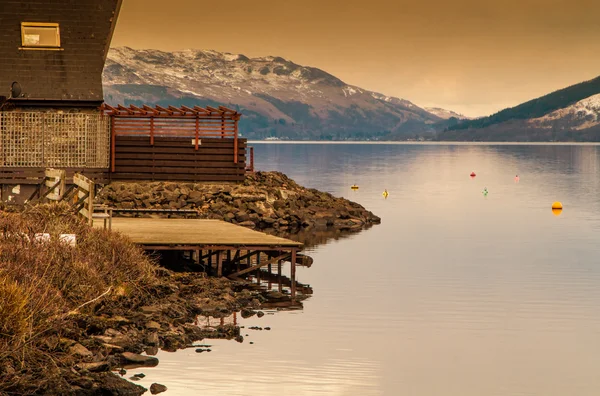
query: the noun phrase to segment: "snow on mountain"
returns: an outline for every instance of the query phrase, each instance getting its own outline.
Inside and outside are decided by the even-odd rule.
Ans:
[[[530,125],[546,129],[564,127],[568,125],[569,129],[581,130],[600,125],[600,93],[584,99],[564,108],[556,110],[542,117],[531,119],[528,121]]]
[[[468,119],[471,118],[450,110],[447,110],[442,108],[432,107],[425,107],[424,109],[429,112],[443,119],[449,119],[453,117],[459,119]]]
[[[223,105],[240,109],[244,115],[240,127],[246,136],[256,138],[272,136],[306,139],[312,138],[335,139],[402,139],[424,133],[433,133],[432,124],[439,122],[444,118],[431,113],[406,100],[387,96],[347,84],[338,78],[320,69],[299,65],[282,58],[273,56],[250,58],[240,54],[223,53],[210,50],[188,50],[173,52],[154,50],[136,50],[124,47],[110,49],[104,72],[105,100],[110,104],[125,103]]]

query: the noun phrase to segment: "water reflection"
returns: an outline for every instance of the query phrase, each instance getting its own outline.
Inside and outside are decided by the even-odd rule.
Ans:
[[[159,352],[160,366],[147,372],[147,383],[164,382],[172,395],[270,395],[283,394],[460,396],[549,395],[597,395],[600,391],[600,346],[597,341],[600,330],[600,278],[598,233],[600,229],[600,158],[598,146],[430,145],[298,145],[256,145],[256,168],[281,170],[300,183],[357,201],[382,218],[382,224],[360,233],[330,239],[309,249],[316,263],[309,268],[297,267],[298,280],[315,291],[312,297],[303,301],[304,309],[284,312],[267,311],[263,317],[240,319],[241,326],[271,327],[271,331],[244,331],[245,343],[214,341],[211,354]],[[565,206],[559,217],[551,212],[551,203],[558,200]],[[385,188],[391,193],[386,200],[380,195]],[[356,192],[349,189],[354,182],[361,187]],[[262,286],[270,281],[261,273]],[[490,193],[485,198],[481,192],[485,186]]]

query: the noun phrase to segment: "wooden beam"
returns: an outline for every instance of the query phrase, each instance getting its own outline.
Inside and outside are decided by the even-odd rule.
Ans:
[[[150,107],[144,104],[142,108],[148,112],[151,112],[155,114],[156,115],[160,114],[160,112],[154,108]]]
[[[265,266],[271,264],[278,262],[280,260],[285,260],[289,258],[290,254],[291,253],[285,253],[259,264],[250,267],[240,271],[238,271],[228,276],[231,278],[235,278]]]

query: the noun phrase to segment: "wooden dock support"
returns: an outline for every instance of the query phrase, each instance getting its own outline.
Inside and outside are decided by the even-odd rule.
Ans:
[[[200,219],[166,219],[122,218],[113,218],[113,229],[126,235],[145,250],[156,252],[178,251],[210,275],[223,276],[236,280],[251,273],[255,274],[259,285],[263,280],[270,286],[277,281],[279,291],[284,293],[284,286],[289,288],[291,300],[295,303],[298,291],[303,294],[310,290],[310,286],[298,284],[296,278],[296,265],[311,265],[313,260],[298,253],[302,248],[302,244],[291,240],[276,237],[220,221]],[[284,262],[290,262],[290,280],[282,275]],[[273,264],[277,264],[277,274],[273,273]]]
[[[290,274],[291,272],[291,294],[292,302],[294,302],[296,297],[296,253],[297,253],[296,249],[292,249],[291,254],[291,258],[290,263],[291,269]]]

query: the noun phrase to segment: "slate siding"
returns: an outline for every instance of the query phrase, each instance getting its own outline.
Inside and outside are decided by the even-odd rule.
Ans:
[[[58,106],[62,103],[74,106],[89,105],[99,105],[103,102],[102,79],[102,72],[106,55],[120,6],[122,0],[0,0],[0,96],[9,96],[9,90],[13,80],[20,83],[26,102],[19,101],[19,105],[27,105],[34,102],[43,103],[48,100],[48,105]],[[22,50],[21,33],[21,22],[48,22],[60,24],[61,50]]]

